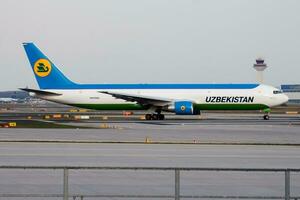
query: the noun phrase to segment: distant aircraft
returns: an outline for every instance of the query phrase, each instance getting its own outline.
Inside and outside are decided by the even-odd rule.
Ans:
[[[276,106],[286,103],[288,98],[282,91],[274,87],[260,84],[80,84],[72,82],[32,43],[23,43],[28,58],[40,89],[36,89],[22,88],[22,90],[33,93],[36,97],[50,101],[88,109],[105,110],[149,110],[149,113],[144,116],[148,120],[162,120],[165,118],[161,111],[173,112],[178,115],[197,115],[203,110],[262,110],[265,112],[264,117],[265,120],[269,119],[270,108]]]
[[[13,102],[17,102],[18,100],[19,99],[9,98],[0,98],[0,102],[5,103]]]

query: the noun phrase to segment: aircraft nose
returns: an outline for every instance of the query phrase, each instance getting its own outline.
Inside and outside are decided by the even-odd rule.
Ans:
[[[288,102],[289,98],[285,93],[284,95],[283,93],[282,98],[283,103],[281,104],[284,104]]]

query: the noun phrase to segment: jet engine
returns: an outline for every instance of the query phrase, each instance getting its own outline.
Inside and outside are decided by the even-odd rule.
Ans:
[[[195,109],[194,107],[194,103],[190,101],[176,101],[170,108],[169,106],[169,110],[175,112],[176,115],[196,115],[200,114],[200,110]]]

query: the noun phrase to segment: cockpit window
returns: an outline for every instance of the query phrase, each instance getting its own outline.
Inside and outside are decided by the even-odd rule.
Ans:
[[[281,90],[275,90],[274,89],[273,94],[280,94],[284,92]]]

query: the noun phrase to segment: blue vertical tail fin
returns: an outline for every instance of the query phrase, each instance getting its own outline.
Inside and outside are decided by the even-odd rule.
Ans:
[[[32,43],[23,43],[24,48],[31,66],[40,89],[63,89],[74,88],[77,84],[68,79],[43,53]]]

